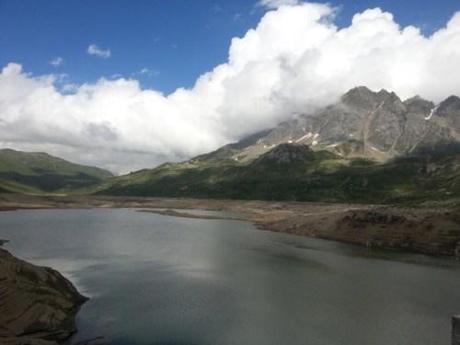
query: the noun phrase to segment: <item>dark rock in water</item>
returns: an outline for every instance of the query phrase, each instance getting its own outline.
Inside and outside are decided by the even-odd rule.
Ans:
[[[457,315],[452,317],[452,345],[459,345],[460,343],[460,315]]]
[[[65,340],[76,331],[74,319],[80,305],[88,299],[81,295],[71,283],[58,272],[50,268],[36,266],[15,257],[5,250],[0,248],[0,343],[15,345],[23,344],[38,345],[48,345]]]

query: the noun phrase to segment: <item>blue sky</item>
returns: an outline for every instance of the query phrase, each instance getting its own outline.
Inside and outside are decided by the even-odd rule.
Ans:
[[[77,83],[92,82],[103,76],[121,75],[138,79],[144,88],[153,88],[168,93],[179,87],[191,87],[199,75],[226,61],[229,44],[232,37],[241,36],[250,28],[255,26],[266,11],[253,1],[243,0],[222,1],[214,0],[128,0],[94,1],[90,0],[70,1],[54,0],[42,1],[0,0],[0,67],[10,62],[17,62],[23,65],[25,71],[38,75],[53,73],[64,73],[68,75],[68,82]],[[328,2],[341,8],[335,23],[340,26],[349,26],[352,15],[368,8],[379,7],[394,14],[395,21],[403,25],[418,25],[427,36],[444,25],[454,12],[460,10],[460,2],[456,0],[424,1],[417,0],[341,1],[334,0]],[[111,57],[105,59],[87,54],[89,44],[95,44],[102,49],[110,49]],[[54,67],[48,62],[59,56],[65,60],[61,66]]]
[[[290,119],[296,114],[306,114],[313,109],[331,104],[351,88],[364,85],[376,91],[383,89],[396,92],[403,100],[418,95],[437,104],[450,95],[460,95],[460,0],[421,1],[417,0],[376,0],[346,1],[332,0],[328,3],[305,3],[300,0],[45,0],[0,0],[0,146],[27,151],[42,151],[80,163],[101,166],[120,173],[157,165],[167,161],[179,161],[204,153]],[[339,30],[330,25],[332,17]]]

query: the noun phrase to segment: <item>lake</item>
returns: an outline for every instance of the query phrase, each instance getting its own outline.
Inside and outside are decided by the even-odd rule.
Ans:
[[[445,345],[450,343],[450,316],[460,313],[460,263],[454,259],[434,258],[421,255],[380,251],[328,241],[258,230],[251,223],[235,220],[188,219],[139,212],[127,209],[94,209],[90,210],[24,210],[0,213],[0,237],[11,240],[5,247],[16,255],[37,264],[50,266],[60,271],[72,281],[82,293],[92,298],[81,308],[77,318],[78,333],[70,343],[101,336],[114,345],[165,344],[170,345],[269,344],[336,345]]]

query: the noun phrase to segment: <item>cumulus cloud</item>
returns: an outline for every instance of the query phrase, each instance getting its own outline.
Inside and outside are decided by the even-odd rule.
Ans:
[[[87,49],[87,53],[90,55],[96,56],[100,58],[106,59],[110,57],[111,56],[111,52],[110,49],[103,49],[99,47],[95,44],[91,44]]]
[[[418,95],[437,102],[451,94],[460,94],[460,12],[455,14],[445,26],[429,37],[422,35],[419,29],[412,26],[402,27],[396,23],[392,15],[379,9],[370,9],[355,15],[349,27],[339,28],[334,25],[334,8],[323,4],[304,3],[294,6],[282,6],[266,13],[255,28],[248,31],[244,36],[231,41],[227,62],[202,75],[191,89],[180,88],[168,95],[149,89],[142,89],[136,79],[118,78],[114,80],[101,79],[95,83],[68,86],[69,92],[62,92],[65,87],[57,88],[54,76],[32,76],[22,71],[21,65],[10,63],[0,73],[0,131],[1,145],[20,149],[48,151],[72,160],[92,164],[100,164],[117,172],[152,166],[167,160],[180,160],[211,150],[259,130],[271,127],[297,113],[307,113],[313,109],[333,102],[347,90],[358,85],[366,85],[375,91],[384,88],[394,91],[404,98]]]
[[[64,59],[62,57],[58,56],[49,61],[50,65],[52,65],[54,67],[58,67],[62,65],[63,65],[64,61]]]

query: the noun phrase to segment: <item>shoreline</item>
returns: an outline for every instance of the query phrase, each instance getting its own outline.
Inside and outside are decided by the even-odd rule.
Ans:
[[[392,249],[431,255],[460,257],[460,207],[448,205],[411,207],[403,206],[300,202],[197,199],[92,196],[34,196],[7,194],[0,194],[0,211],[10,211],[22,209],[63,209],[126,208],[139,209],[139,211],[186,218],[217,219],[227,218],[210,215],[200,215],[179,211],[186,210],[228,211],[243,215],[243,219],[227,217],[232,220],[246,220],[253,223],[258,229],[312,237],[365,246],[369,248]]]
[[[248,220],[245,218],[238,218],[223,216],[204,215],[194,214],[186,212],[180,212],[176,210],[172,209],[143,209],[141,210],[137,210],[137,212],[148,213],[181,218],[197,219],[212,220],[227,220],[244,221]],[[192,209],[186,209],[191,211]],[[194,210],[198,209],[193,209]]]
[[[0,240],[0,290],[3,295],[9,297],[0,302],[0,342],[12,345],[55,345],[67,341],[76,331],[75,318],[82,304],[86,302],[88,298],[80,294],[71,282],[54,269],[47,267],[35,265],[16,257],[2,246],[8,240]]]

